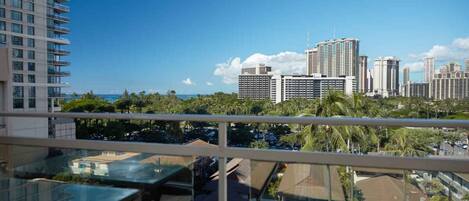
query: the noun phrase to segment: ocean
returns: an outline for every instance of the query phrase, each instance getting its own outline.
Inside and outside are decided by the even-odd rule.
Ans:
[[[112,103],[116,101],[116,100],[120,98],[121,94],[94,94],[97,96],[102,98],[107,101]],[[179,99],[186,100],[195,97],[199,96],[195,94],[182,94],[180,95],[176,95]],[[70,95],[72,94],[66,94],[65,99],[66,102],[80,98],[81,95],[75,96]]]

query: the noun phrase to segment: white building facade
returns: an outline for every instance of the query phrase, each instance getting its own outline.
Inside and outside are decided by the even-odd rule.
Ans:
[[[325,96],[330,91],[338,91],[343,93],[347,95],[352,95],[356,90],[356,81],[354,76],[330,77],[321,76],[320,74],[314,74],[312,75],[277,75],[272,77],[271,82],[270,98],[274,103],[278,103],[292,99],[297,98],[302,98],[310,100],[317,98],[321,98]]]
[[[399,95],[399,64],[400,60],[395,57],[380,57],[374,60],[374,66],[372,71],[373,77],[373,94],[378,95],[384,97],[395,96]]]

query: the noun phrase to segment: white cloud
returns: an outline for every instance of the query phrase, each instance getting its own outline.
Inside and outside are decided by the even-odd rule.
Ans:
[[[214,75],[222,77],[225,84],[235,84],[238,80],[238,76],[241,72],[241,68],[246,67],[253,67],[261,63],[271,66],[274,74],[300,74],[305,73],[306,59],[303,53],[299,53],[286,51],[276,54],[270,55],[266,55],[259,53],[252,54],[243,61],[242,62],[240,57],[231,58],[223,63],[216,64],[216,68],[214,72]]]
[[[453,46],[457,47],[457,48],[469,50],[469,37],[465,38],[459,38],[453,41]]]
[[[195,85],[195,83],[189,78],[184,79],[186,80],[182,80],[182,83],[186,85]]]
[[[213,83],[212,82],[208,82],[207,80],[206,85],[209,86],[213,86]]]
[[[454,61],[460,61],[464,59],[465,58],[469,57],[469,37],[464,37],[466,38],[458,38],[454,40],[451,44],[443,45],[435,45],[429,50],[425,52],[418,54],[413,54],[409,55],[409,58],[415,60],[422,60],[424,56],[425,57],[434,57],[439,61],[443,62]]]

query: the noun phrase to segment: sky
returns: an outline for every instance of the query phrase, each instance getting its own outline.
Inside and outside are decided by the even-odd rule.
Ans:
[[[386,0],[356,0],[352,1],[336,0],[325,1],[321,0],[201,0],[194,1],[180,0],[73,0],[68,3],[71,9],[69,26],[72,32],[68,36],[72,44],[68,48],[72,53],[66,59],[73,63],[69,68],[72,74],[66,81],[72,85],[64,91],[81,93],[89,91],[99,94],[119,94],[126,89],[133,92],[143,91],[165,93],[169,90],[175,90],[179,94],[208,94],[220,91],[229,92],[237,92],[237,77],[241,68],[261,63],[269,64],[276,73],[306,73],[304,50],[318,42],[334,38],[351,37],[360,39],[360,55],[368,55],[370,60],[368,68],[372,68],[372,61],[379,56],[397,56],[401,61],[401,70],[405,65],[411,68],[411,78],[414,82],[423,80],[423,64],[420,60],[426,56],[436,56],[438,66],[450,61],[462,62],[463,58],[469,58],[469,0]]]

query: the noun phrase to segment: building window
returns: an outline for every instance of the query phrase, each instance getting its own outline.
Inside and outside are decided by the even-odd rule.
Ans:
[[[11,10],[11,19],[14,20],[18,21],[22,21],[22,13],[20,12]]]
[[[6,29],[6,25],[5,21],[0,21],[0,30],[5,31]]]
[[[12,50],[13,58],[23,58],[23,50],[19,49],[14,49]]]
[[[23,46],[23,38],[21,37],[16,36],[12,36],[11,38],[12,42],[13,45],[22,46]]]
[[[23,75],[21,74],[13,74],[13,82],[22,83],[23,83],[24,79],[23,81]]]
[[[0,34],[0,44],[6,44],[6,34]]]
[[[0,5],[5,5],[5,0],[0,0]]]
[[[21,34],[23,33],[23,29],[22,25],[13,23],[11,25],[12,27],[11,28],[12,30],[10,31],[17,33],[21,33]]]
[[[24,96],[24,88],[21,86],[14,86],[13,95],[14,98],[23,98]]]
[[[34,24],[34,15],[30,14],[27,14],[27,22],[33,24]]]
[[[13,108],[15,109],[19,109],[24,108],[24,102],[23,98],[14,98],[13,101]]]
[[[12,62],[13,66],[13,70],[17,70],[22,71],[23,69],[23,62],[19,61],[14,61]]]
[[[12,7],[22,9],[22,0],[11,0],[11,5]]]
[[[31,83],[35,83],[35,75],[28,75],[28,82]]]
[[[29,97],[31,98],[35,98],[36,96],[36,87],[32,86],[33,87],[29,87]]]
[[[29,87],[28,92],[29,92],[28,107],[31,108],[36,108],[36,88],[34,87]]]
[[[35,40],[31,38],[28,38],[27,40],[28,44],[27,42],[28,46],[29,47],[34,48],[35,46]]]
[[[36,99],[34,98],[29,98],[28,104],[29,108],[36,108]]]
[[[31,62],[28,62],[28,71],[35,71],[35,63]]]
[[[29,11],[34,11],[34,3],[32,2],[26,2],[26,9]]]
[[[32,50],[28,50],[28,59],[34,60],[35,58],[35,52]]]
[[[5,18],[5,9],[4,8],[0,8],[0,17]],[[0,0],[0,1],[1,1],[2,0]]]
[[[28,35],[35,35],[35,28],[31,26],[28,26],[28,27],[27,31]]]

